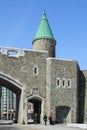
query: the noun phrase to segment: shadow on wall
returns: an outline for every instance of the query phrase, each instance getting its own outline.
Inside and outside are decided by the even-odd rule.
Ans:
[[[84,107],[85,103],[85,85],[86,79],[83,72],[81,70],[80,72],[79,76],[80,75],[79,79],[78,90],[78,111],[77,115],[78,113],[77,118],[77,122],[79,123],[83,123],[84,121],[84,111],[85,105]]]
[[[66,106],[60,106],[56,107],[56,123],[66,123],[67,118],[70,111],[70,107]]]

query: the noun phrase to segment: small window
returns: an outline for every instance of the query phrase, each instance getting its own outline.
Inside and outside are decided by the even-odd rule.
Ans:
[[[37,75],[38,73],[38,68],[36,67],[34,67],[33,71],[34,75]]]
[[[68,86],[70,86],[70,81],[68,79]]]
[[[59,78],[57,81],[57,86],[59,86]]]
[[[64,79],[62,79],[62,85],[65,89],[66,84],[66,80]]]
[[[57,87],[60,87],[60,78],[57,78],[56,83]]]
[[[61,81],[63,82],[63,87],[65,84],[65,80]]]
[[[70,88],[71,88],[71,79],[68,79],[67,83],[67,87]]]
[[[34,70],[34,74],[37,74],[37,68],[35,66]]]

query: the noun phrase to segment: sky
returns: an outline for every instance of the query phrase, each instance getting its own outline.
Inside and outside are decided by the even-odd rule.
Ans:
[[[7,47],[12,47],[24,49],[32,49],[32,42],[34,38],[37,31],[38,27],[39,26],[43,11],[45,10],[51,29],[55,38],[57,42],[56,47],[56,58],[66,59],[71,60],[75,60],[77,61],[79,65],[81,70],[87,70],[87,60],[86,56],[87,46],[87,0],[0,0],[0,46]]]

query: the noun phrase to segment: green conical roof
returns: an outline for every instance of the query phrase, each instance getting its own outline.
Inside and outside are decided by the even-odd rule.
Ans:
[[[46,14],[44,11],[43,13],[40,24],[38,29],[34,40],[36,39],[43,38],[49,38],[54,39],[54,37],[51,30],[49,23],[47,19]]]

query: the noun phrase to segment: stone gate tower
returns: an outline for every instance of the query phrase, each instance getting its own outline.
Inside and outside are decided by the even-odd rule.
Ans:
[[[77,61],[75,60],[61,59],[55,58],[55,51],[56,41],[53,35],[46,16],[45,11],[42,16],[40,24],[34,39],[32,43],[33,45],[33,50],[27,50],[25,49],[21,51],[20,49],[16,48],[0,48],[0,85],[5,86],[9,89],[16,93],[17,97],[17,111],[18,123],[22,124],[23,122],[26,124],[31,122],[31,117],[34,122],[33,116],[31,116],[36,114],[37,114],[38,118],[38,123],[43,123],[43,118],[44,114],[47,114],[48,118],[51,114],[53,120],[57,123],[70,123],[83,122],[87,123],[87,70],[85,71],[81,71]],[[32,104],[33,108],[31,112],[30,107],[31,109],[30,104]]]
[[[51,57],[55,57],[55,50],[56,40],[55,40],[50,27],[49,23],[47,19],[46,14],[47,13],[43,12],[42,18],[38,29],[35,37],[32,43],[33,44],[33,48],[34,50],[43,51],[48,51],[48,56]]]

